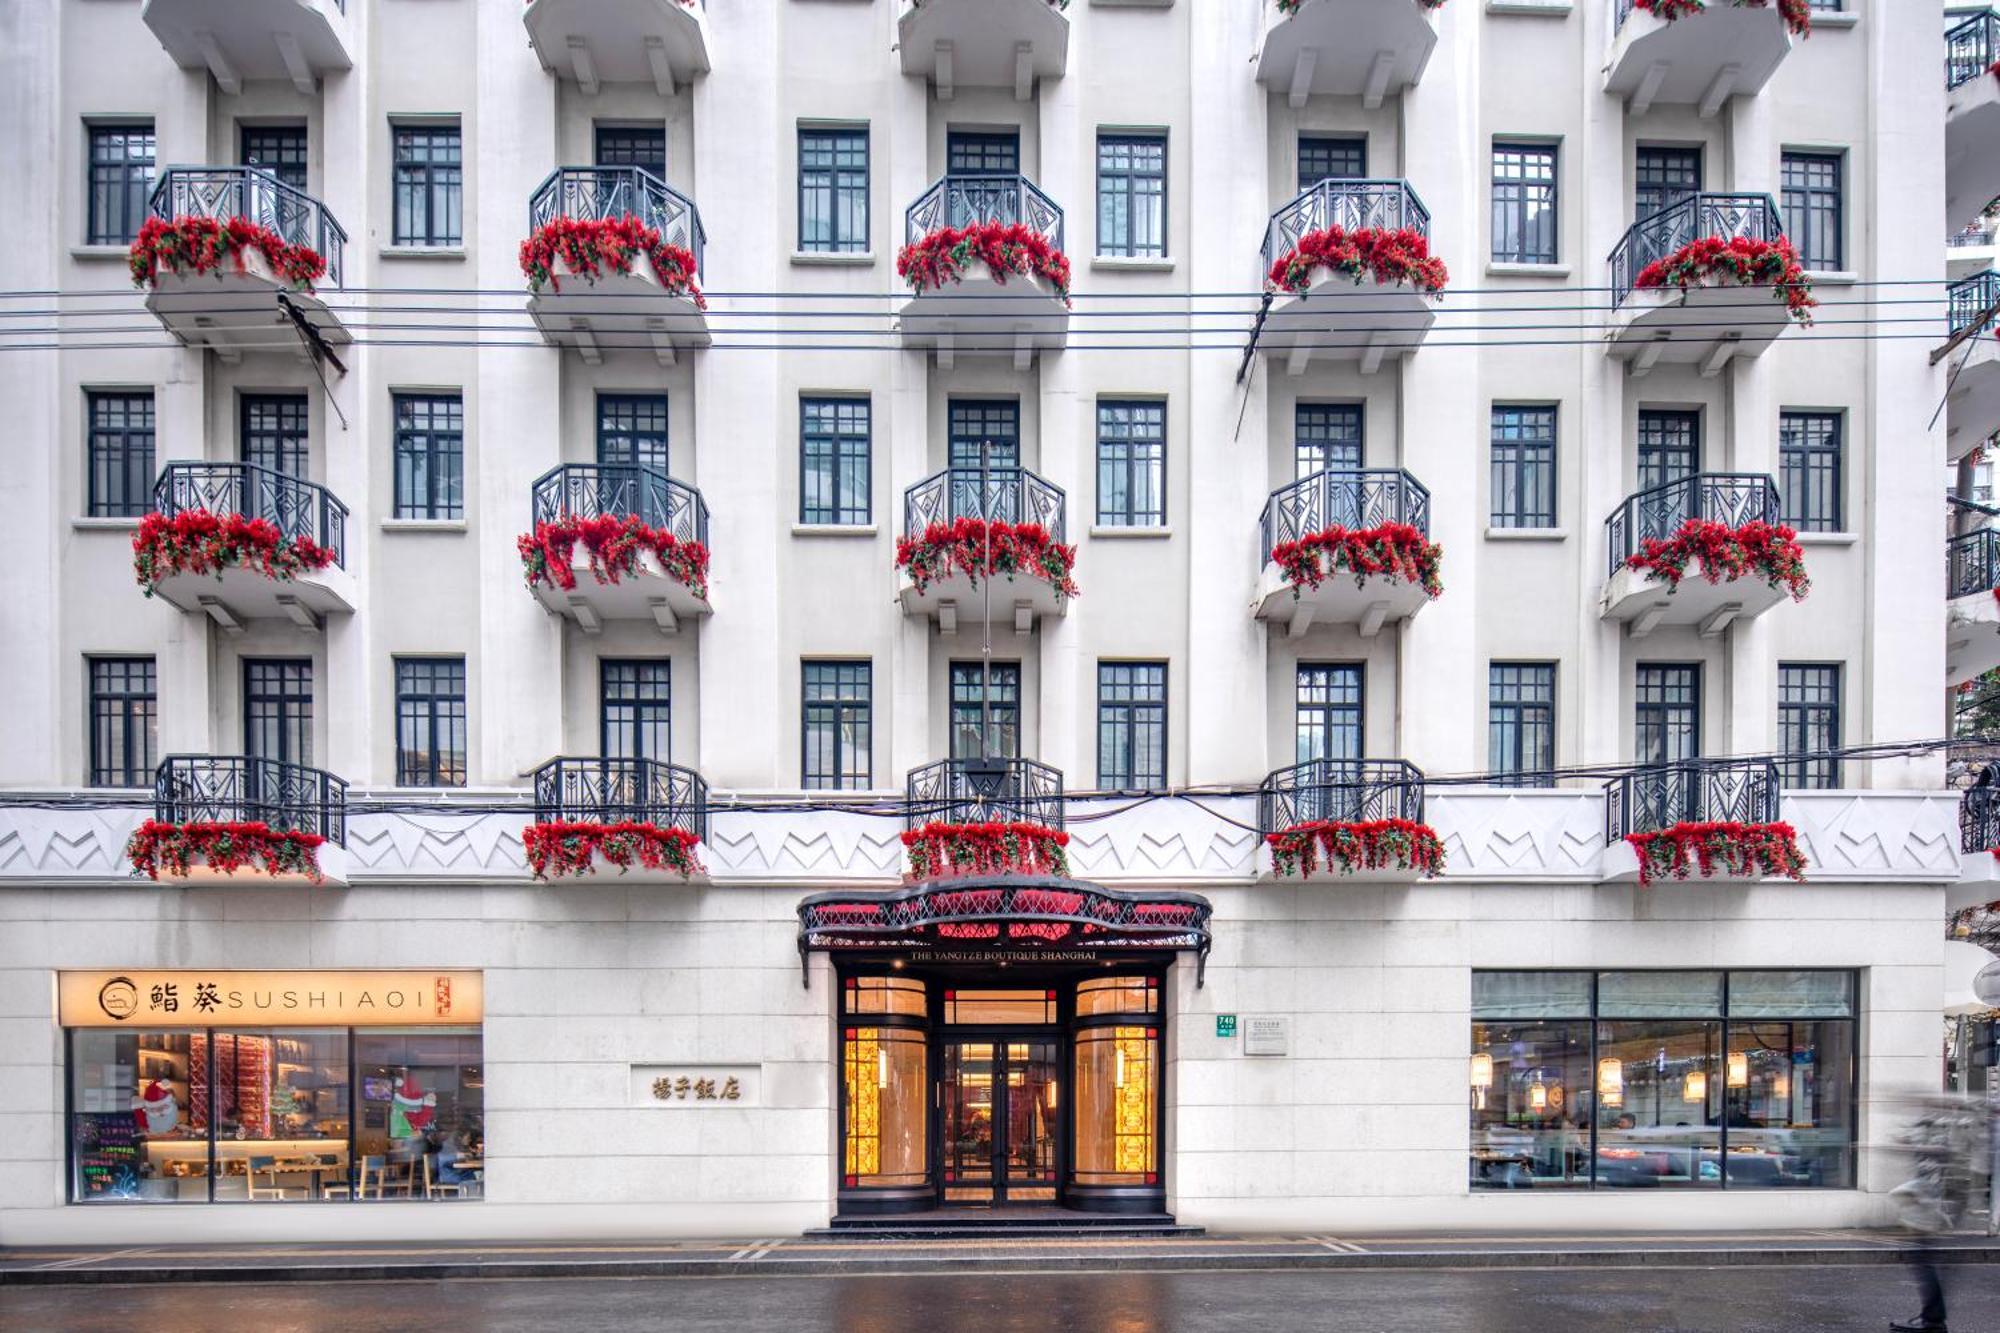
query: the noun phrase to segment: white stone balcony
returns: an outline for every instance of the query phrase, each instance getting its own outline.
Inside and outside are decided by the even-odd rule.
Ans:
[[[1372,272],[1358,277],[1320,265],[1300,264],[1298,286],[1284,286],[1272,277],[1276,267],[1337,231],[1346,237],[1361,232],[1414,232],[1428,241],[1431,214],[1407,182],[1400,180],[1325,180],[1304,190],[1270,217],[1260,255],[1260,279],[1271,297],[1258,337],[1258,347],[1299,376],[1312,361],[1357,362],[1365,375],[1420,348],[1435,320],[1436,294],[1419,282],[1397,278],[1385,282]]]
[[[898,596],[906,614],[935,620],[944,634],[955,634],[961,625],[1010,624],[1018,634],[1030,632],[1042,617],[1066,615],[1069,600],[1063,589],[1075,553],[1066,544],[1066,498],[1062,490],[1024,468],[946,468],[905,491],[904,538],[929,550],[898,568]],[[1004,572],[977,574],[964,568],[960,555],[941,540],[925,541],[967,521],[994,525],[992,566]],[[1017,529],[1024,527],[1039,529],[1053,559],[1063,571],[1061,575],[1033,563]],[[1022,567],[1007,570],[1008,551],[1021,552]],[[977,546],[979,564],[987,563],[987,545],[982,539]],[[918,563],[925,564],[924,578],[918,579]]]
[[[1263,31],[1257,59],[1257,81],[1286,95],[1291,106],[1299,109],[1310,95],[1357,97],[1371,110],[1420,81],[1438,39],[1428,8],[1417,0],[1303,0],[1283,7],[1274,0],[1255,0],[1263,8]]]
[[[289,79],[300,92],[313,95],[323,74],[351,69],[354,39],[347,7],[366,0],[146,0],[140,16],[175,62],[184,69],[207,69],[224,94],[239,95],[245,80]]]
[[[604,82],[651,83],[660,97],[674,97],[677,88],[710,71],[710,48],[704,0],[530,0],[523,13],[530,43],[544,69],[574,81],[588,95],[596,95]]]
[[[951,100],[957,87],[1011,87],[1017,101],[1028,101],[1033,95],[1037,79],[1061,78],[1066,70],[1070,22],[1057,0],[909,0],[898,23],[898,47],[903,74],[922,76],[932,84],[940,100]]]
[[[1311,884],[1414,884],[1429,877],[1420,852],[1386,851],[1378,844],[1372,861],[1365,850],[1348,863],[1332,853],[1315,830],[1328,825],[1344,825],[1364,849],[1369,838],[1430,839],[1436,835],[1425,823],[1424,774],[1403,760],[1357,759],[1315,759],[1268,773],[1258,791],[1256,877],[1261,882],[1295,882]],[[1271,840],[1288,836],[1299,850],[1281,859]]]
[[[1629,0],[1618,0],[1611,45],[1605,67],[1604,91],[1624,99],[1631,115],[1643,115],[1655,105],[1694,105],[1704,118],[1716,116],[1731,96],[1760,93],[1794,43],[1776,3],[1748,6],[1713,0],[1701,12],[1666,21]]]
[[[1777,524],[1779,507],[1776,483],[1764,474],[1702,473],[1633,494],[1605,521],[1609,566],[1600,606],[1602,618],[1627,624],[1632,638],[1643,638],[1658,626],[1696,627],[1703,637],[1720,636],[1734,620],[1758,617],[1783,602],[1788,594],[1756,571],[1710,583],[1698,557],[1689,561],[1677,587],[1659,572],[1630,566],[1627,559],[1644,553],[1648,541],[1668,542],[1691,520],[1717,522],[1737,530],[1750,523]]]
[[[1277,557],[1281,548],[1294,547],[1331,532],[1390,534],[1384,528],[1411,528],[1428,546],[1430,494],[1410,473],[1396,469],[1318,472],[1271,494],[1261,519],[1261,560],[1254,610],[1260,620],[1285,625],[1291,637],[1299,637],[1314,625],[1352,625],[1366,638],[1414,616],[1431,598],[1421,580],[1405,576],[1411,571],[1358,575],[1323,552],[1310,557],[1323,574],[1319,584],[1294,583]]]
[[[1759,355],[1795,321],[1780,291],[1772,285],[1702,284],[1688,286],[1649,285],[1651,274],[1691,243],[1708,238],[1776,243],[1783,237],[1782,221],[1774,200],[1768,194],[1687,194],[1632,226],[1610,258],[1614,307],[1609,322],[1608,353],[1629,361],[1632,375],[1644,375],[1655,363],[1698,364],[1704,376],[1715,377],[1733,357]]]
[[[273,575],[259,562],[233,563],[205,570],[177,566],[162,571],[151,589],[156,596],[185,612],[207,615],[227,633],[240,634],[252,620],[285,619],[308,631],[322,629],[326,615],[352,613],[359,602],[355,582],[344,566],[347,508],[324,487],[252,464],[177,461],[166,464],[154,488],[154,512],[171,525],[205,521],[204,516],[268,523],[279,548],[301,558],[297,569],[287,560],[273,563],[289,576]]]
[[[709,791],[706,782],[692,769],[646,758],[565,757],[544,762],[533,774],[534,806],[533,824],[522,832],[524,850],[535,828],[569,834],[638,824],[657,831],[661,837],[683,841],[692,867],[686,874],[665,858],[650,866],[635,852],[623,866],[605,855],[601,847],[591,851],[588,866],[568,867],[560,856],[549,861],[544,878],[552,883],[597,884],[612,882],[642,887],[709,883],[706,857],[701,852],[709,831]]]
[[[2000,78],[1990,71],[2000,56],[2000,17],[1990,11],[1969,16],[1946,33],[1946,223],[1954,228],[1973,220],[2000,192]]]
[[[2000,273],[1989,269],[1951,284],[1948,289],[1949,329],[1953,335],[1972,327],[1976,330],[1946,358],[1954,369],[1946,405],[1948,461],[1958,461],[2000,430],[2000,320],[1989,320],[1985,313],[2000,302]]]
[[[924,246],[944,231],[978,227],[1025,227],[1052,256],[1051,264],[1064,275],[1061,283],[1044,271],[995,273],[988,264],[975,258],[960,271],[915,284],[897,308],[897,328],[901,347],[931,351],[941,366],[950,366],[962,355],[1011,357],[1016,368],[1025,371],[1039,352],[1065,346],[1070,324],[1063,211],[1024,176],[947,175],[936,182],[906,210],[905,251]]]
[[[1976,526],[1947,538],[1947,599],[1946,613],[1947,687],[1956,687],[2000,665],[2000,530],[1988,525],[2000,516],[2000,511],[1959,502],[1948,507],[1948,515],[1956,525],[1968,512]]]
[[[569,464],[552,469],[534,482],[531,536],[557,532],[570,549],[566,571],[552,569],[530,581],[533,594],[548,610],[595,636],[607,621],[651,622],[662,634],[673,634],[689,621],[697,625],[712,612],[707,581],[709,514],[700,491],[650,468],[633,465]],[[630,567],[612,567],[590,545],[601,530],[623,526],[641,539]]]
[[[556,169],[534,192],[530,209],[531,237],[541,236],[550,225],[576,224],[586,227],[633,224],[657,233],[660,255],[638,253],[624,272],[603,265],[595,275],[572,273],[562,258],[552,258],[548,279],[539,281],[531,273],[528,312],[548,344],[573,348],[588,364],[600,364],[607,355],[637,351],[665,366],[673,364],[681,352],[708,347],[712,341],[700,287],[706,234],[694,202],[639,167],[568,166]]]

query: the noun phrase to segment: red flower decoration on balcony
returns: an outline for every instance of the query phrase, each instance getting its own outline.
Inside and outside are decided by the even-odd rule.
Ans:
[[[1302,588],[1318,588],[1324,580],[1343,568],[1351,573],[1358,587],[1374,576],[1420,584],[1433,600],[1442,593],[1440,576],[1441,548],[1411,524],[1387,523],[1368,529],[1329,528],[1274,547],[1269,555],[1297,595]]]
[[[907,882],[918,882],[972,875],[1009,874],[1067,876],[1068,833],[1039,824],[1024,822],[995,822],[960,824],[932,822],[901,834],[908,853]]]
[[[301,874],[318,884],[322,878],[316,852],[326,839],[307,832],[274,830],[264,822],[218,822],[200,821],[178,824],[148,819],[134,832],[124,851],[135,872],[157,881],[164,872],[171,877],[185,877],[197,864],[228,875],[246,867],[260,868],[268,875]]]
[[[1429,825],[1399,818],[1363,821],[1313,821],[1267,835],[1266,841],[1272,851],[1274,874],[1281,876],[1314,874],[1323,857],[1328,870],[1348,875],[1358,870],[1397,869],[1413,871],[1428,879],[1442,871],[1445,857],[1441,840]]]
[[[1645,886],[1664,876],[1685,880],[1693,873],[1705,879],[1720,871],[1731,877],[1783,877],[1798,881],[1804,880],[1805,859],[1789,823],[1681,822],[1662,830],[1627,834],[1624,839],[1638,854],[1640,883]]]
[[[680,582],[706,601],[709,552],[701,542],[679,539],[665,530],[648,525],[636,515],[603,515],[538,523],[534,531],[516,538],[528,587],[542,582],[566,591],[576,588],[573,559],[576,546],[581,543],[588,552],[590,570],[598,584],[615,584],[638,570],[641,553],[651,552],[667,576]]]
[[[248,568],[276,581],[290,581],[304,573],[329,567],[335,560],[334,552],[301,534],[287,540],[277,525],[268,519],[197,509],[180,511],[171,517],[155,511],[146,515],[132,541],[135,576],[149,598],[163,579],[180,574],[214,575],[218,580],[227,568]]]
[[[256,250],[283,280],[295,289],[307,290],[326,273],[326,259],[310,247],[287,242],[274,231],[240,216],[223,219],[201,216],[181,216],[171,220],[149,216],[129,249],[128,260],[134,286],[144,286],[156,281],[161,269],[177,275],[213,273],[229,260],[237,274],[246,274],[245,252]]]
[[[559,292],[561,277],[554,268],[559,259],[572,276],[594,282],[607,273],[629,274],[642,254],[650,262],[663,292],[673,296],[691,296],[697,309],[708,308],[696,280],[696,262],[690,250],[663,240],[658,229],[630,215],[604,219],[555,218],[540,227],[520,245],[519,262],[533,292],[539,292],[544,285]]]
[[[996,285],[1004,285],[1011,274],[1048,281],[1068,306],[1071,275],[1069,260],[1045,236],[1021,223],[980,222],[961,228],[944,227],[900,248],[895,269],[913,291],[920,293],[962,281],[966,267],[975,261],[986,264]]]
[[[705,871],[694,852],[699,840],[693,832],[675,827],[662,828],[650,822],[553,822],[532,824],[523,830],[523,846],[532,874],[539,880],[591,874],[597,856],[620,868],[622,874],[635,865],[651,871],[668,870],[685,879]]]
[[[1445,264],[1429,253],[1427,237],[1415,229],[1364,228],[1351,231],[1332,226],[1303,234],[1293,248],[1277,258],[1267,275],[1267,288],[1302,294],[1309,290],[1319,269],[1348,277],[1357,284],[1370,277],[1378,285],[1408,283],[1431,297],[1441,294],[1449,279]]]
[[[1713,0],[1635,0],[1636,8],[1653,13],[1656,17],[1669,22],[1704,12]],[[1776,0],[1776,6],[1791,34],[1808,37],[1811,27],[1810,0]],[[1771,0],[1726,0],[1734,7],[1768,8]]]
[[[1804,598],[1811,587],[1804,563],[1804,554],[1791,527],[1754,520],[1736,528],[1717,520],[1688,519],[1670,539],[1646,538],[1641,542],[1642,550],[1625,558],[1625,567],[1665,577],[1671,589],[1677,589],[1691,561],[1700,560],[1701,576],[1712,585],[1753,574],[1763,577],[1769,586],[1785,590],[1795,602]]]
[[[1072,576],[1077,548],[1054,541],[1042,524],[991,522],[989,569],[988,559],[988,522],[979,518],[962,517],[949,524],[931,522],[920,537],[903,536],[897,540],[896,566],[907,570],[918,593],[931,583],[957,572],[964,574],[974,588],[983,576],[1007,577],[1026,575],[1046,580],[1064,602],[1080,592]]]
[[[1633,281],[1637,289],[1677,288],[1684,293],[1691,287],[1713,287],[1727,284],[1773,287],[1776,299],[1784,300],[1789,316],[1805,326],[1812,323],[1811,311],[1817,304],[1809,280],[1788,237],[1769,242],[1743,237],[1728,239],[1711,235],[1691,241],[1667,257],[1648,264]]]

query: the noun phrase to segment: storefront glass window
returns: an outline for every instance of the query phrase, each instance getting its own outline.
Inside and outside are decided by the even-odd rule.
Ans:
[[[1158,1129],[1157,1085],[1158,1029],[1135,1026],[1085,1028],[1077,1033],[1075,1047],[1075,1182],[1079,1185],[1150,1185],[1158,1183],[1157,1133]]]
[[[215,1127],[214,1200],[221,1201],[323,1199],[327,1183],[346,1183],[348,1164],[349,1040],[344,1028],[284,1032],[195,1034],[191,1040],[198,1056],[207,1049],[208,1097],[198,1089],[190,1112],[195,1128],[205,1130],[212,1114]]]
[[[360,1158],[360,1188],[366,1197],[453,1197],[443,1186],[470,1184],[484,1157],[484,1087],[481,1042],[477,1035],[414,1029],[408,1032],[363,1032],[356,1037],[356,1066],[359,1077],[359,1119],[354,1142]]]
[[[1077,986],[1076,1011],[1078,1017],[1119,1013],[1148,1014],[1157,1012],[1159,1001],[1158,979],[1149,977],[1113,977],[1081,981]]]
[[[844,985],[845,1011],[852,1014],[899,1014],[922,1018],[927,1014],[927,989],[924,982],[908,978],[890,977],[849,977]]]
[[[844,1031],[843,1072],[845,1095],[844,1187],[921,1187],[927,1183],[926,1125],[930,1103],[926,1040],[923,1032],[897,1028],[849,1028]]]
[[[1587,1184],[1589,1177],[1589,1022],[1475,1022],[1473,1027],[1471,1180],[1476,1189]]]
[[[944,993],[944,1021],[949,1024],[1043,1024],[1056,1022],[1056,992],[1052,990],[988,990],[956,989]]]
[[[1606,1095],[1598,1097],[1597,1181],[1609,1185],[1682,1186],[1714,1185],[1720,1183],[1720,1022],[1686,1021],[1607,1022],[1599,1025],[1599,1059],[1605,1062]]]
[[[85,1029],[74,1034],[70,1065],[72,1192],[74,1200],[207,1201],[208,1134],[193,1123],[190,1108],[192,1090],[200,1086],[205,1114],[208,1077],[205,1046],[198,1057],[190,1033]]]

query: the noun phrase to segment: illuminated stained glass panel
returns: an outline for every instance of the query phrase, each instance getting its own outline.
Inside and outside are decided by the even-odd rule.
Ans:
[[[1075,1053],[1075,1094],[1076,1109],[1075,1180],[1078,1185],[1157,1185],[1158,1081],[1158,1028],[1136,1026],[1089,1028],[1077,1034]]]
[[[847,1188],[923,1186],[926,1182],[926,1119],[928,1080],[925,1039],[920,1032],[888,1028],[846,1028],[843,1040],[843,1076],[846,1098],[846,1129],[843,1150],[843,1185]]]

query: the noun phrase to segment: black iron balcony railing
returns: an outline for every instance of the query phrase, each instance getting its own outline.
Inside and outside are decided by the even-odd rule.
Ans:
[[[1627,834],[1658,831],[1683,822],[1723,822],[1768,823],[1778,820],[1780,784],[1778,765],[1773,760],[1696,760],[1642,768],[1607,782],[1607,842],[1614,845]]]
[[[262,822],[275,830],[315,834],[335,844],[344,844],[347,782],[319,769],[260,757],[175,755],[165,758],[155,772],[154,818],[166,823],[217,822]]]
[[[175,461],[167,463],[154,487],[154,510],[170,518],[185,511],[200,510],[272,521],[287,542],[302,537],[332,551],[335,565],[344,567],[344,541],[348,508],[324,487],[264,466],[246,463]]]
[[[1393,523],[1406,524],[1429,536],[1430,493],[1411,474],[1398,468],[1318,471],[1271,494],[1261,516],[1262,542],[1260,557],[1265,557],[1277,545],[1335,527],[1362,529]]]
[[[1965,791],[1961,798],[1960,820],[1961,832],[1961,851],[1967,855],[1988,853],[2000,848],[2000,787],[1976,786]]]
[[[1952,334],[1981,321],[1981,317],[2000,300],[2000,272],[1988,270],[1948,285],[1948,331]]]
[[[1989,10],[1968,17],[1946,31],[1946,86],[1949,91],[1985,74],[2000,55],[2000,16]]]
[[[1616,574],[1630,555],[1641,554],[1646,539],[1668,540],[1690,519],[1714,520],[1736,528],[1753,521],[1778,522],[1781,502],[1776,482],[1769,474],[1739,473],[1700,473],[1631,494],[1606,520],[1608,574]]]
[[[1061,830],[1065,823],[1062,773],[1057,769],[1031,760],[1015,759],[948,759],[911,770],[906,778],[906,825],[913,829],[932,822],[952,823],[1025,822]]]
[[[1774,199],[1768,194],[1688,193],[1631,226],[1610,258],[1612,298],[1619,303],[1634,290],[1637,278],[1648,265],[1670,256],[1694,240],[1714,236],[1727,240],[1739,238],[1773,242],[1783,235],[1782,217]]]
[[[222,219],[241,217],[271,230],[287,243],[310,247],[326,261],[324,285],[341,288],[346,234],[323,204],[303,191],[282,182],[270,171],[252,166],[194,167],[172,166],[161,172],[150,198],[149,214],[166,220],[194,216]]]
[[[1295,248],[1302,236],[1336,225],[1348,232],[1366,228],[1414,230],[1429,238],[1430,213],[1406,181],[1394,179],[1324,179],[1302,191],[1273,214],[1268,223],[1261,254],[1260,276],[1268,273],[1278,257]]]
[[[1049,241],[1059,251],[1064,250],[1064,221],[1062,209],[1023,175],[948,174],[933,184],[906,211],[906,243],[913,243],[942,228],[961,228],[976,223],[1023,224]]]
[[[1947,598],[1954,598],[1986,594],[2000,587],[2000,531],[1990,527],[1980,527],[1971,531],[1950,536],[1947,541]]]
[[[655,228],[664,242],[684,248],[692,254],[698,279],[704,268],[705,231],[695,203],[643,168],[628,166],[563,166],[552,172],[531,196],[529,226],[530,234],[559,217],[589,222],[631,216]]]
[[[1062,489],[1023,468],[994,468],[961,467],[944,469],[909,488],[905,493],[905,535],[919,536],[932,524],[949,524],[961,518],[981,518],[1013,524],[1034,523],[1045,528],[1054,542],[1065,540],[1066,498]]]
[[[1948,248],[1981,248],[1995,245],[1995,220],[1988,217],[1982,217],[1948,236],[1947,243]]]
[[[709,543],[709,514],[701,492],[651,467],[621,464],[565,464],[546,472],[532,484],[531,524],[601,517],[636,517],[652,528],[665,530],[679,542]]]
[[[1258,823],[1260,834],[1267,835],[1319,821],[1355,822],[1394,819],[1422,822],[1424,809],[1424,774],[1412,764],[1401,760],[1357,759],[1315,759],[1269,773],[1260,785],[1258,796]]]
[[[707,783],[694,771],[681,766],[644,758],[558,757],[534,770],[535,822],[649,823],[658,827],[684,829],[705,842],[708,836],[709,798]]]

